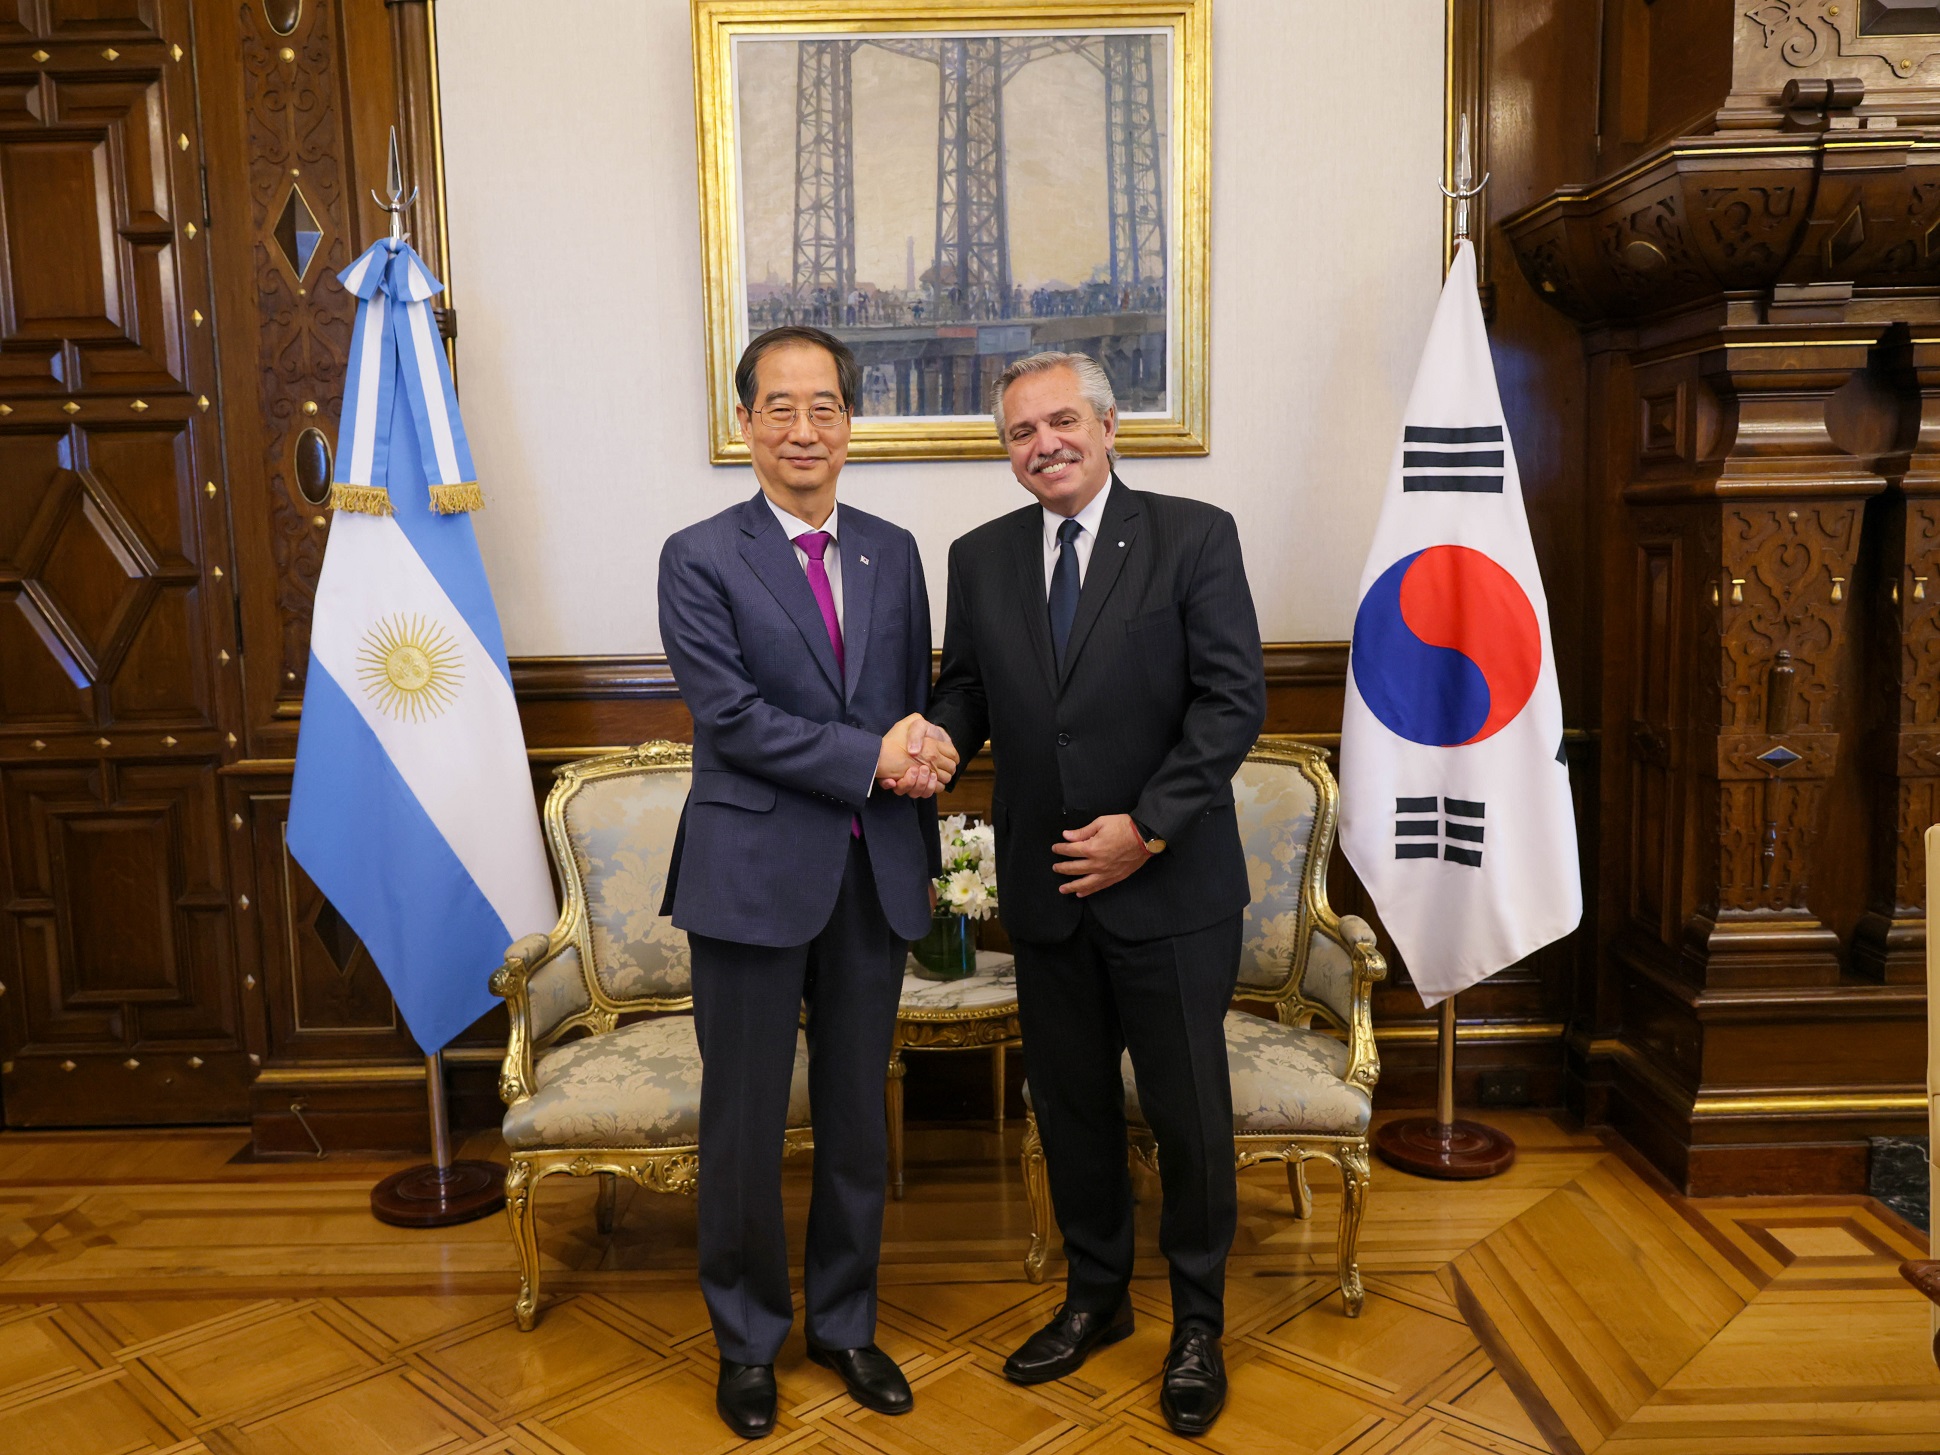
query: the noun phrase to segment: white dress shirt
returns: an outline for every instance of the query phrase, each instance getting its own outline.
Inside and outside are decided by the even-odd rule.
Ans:
[[[1043,538],[1045,585],[1047,601],[1059,552],[1058,530],[1067,518],[1075,519],[1082,528],[1074,544],[1077,555],[1077,565],[1080,587],[1084,579],[1111,486],[1109,481],[1075,517],[1064,517],[1042,507],[1045,528]]]
[[[829,534],[830,540],[824,551],[823,563],[831,586],[838,624],[843,623],[844,598],[839,544],[838,523],[839,505],[832,506],[827,519],[821,527],[812,526],[786,511],[764,494],[764,499],[793,545],[796,557],[806,575],[809,558],[797,539],[801,536],[819,530]]]

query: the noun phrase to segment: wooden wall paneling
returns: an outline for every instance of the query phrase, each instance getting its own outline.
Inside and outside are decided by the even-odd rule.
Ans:
[[[1593,106],[1531,104],[1541,98],[1590,96],[1596,87],[1596,8],[1557,0],[1527,5],[1474,7],[1454,12],[1461,33],[1452,53],[1476,58],[1457,67],[1458,109],[1467,107],[1484,119],[1483,169],[1492,177],[1483,199],[1483,262],[1493,356],[1546,595],[1566,726],[1587,736],[1567,748],[1582,851],[1584,927],[1534,958],[1541,984],[1524,988],[1522,997],[1539,1001],[1542,1020],[1566,1025],[1568,1046],[1586,1048],[1613,1033],[1617,999],[1603,992],[1595,946],[1600,915],[1597,823],[1600,780],[1598,573],[1602,520],[1590,503],[1589,370],[1578,331],[1529,291],[1497,233],[1500,220],[1595,166],[1597,139]],[[1581,1075],[1564,1076],[1564,1062],[1551,1059],[1536,1077],[1538,1103],[1588,1108]],[[1527,972],[1519,967],[1462,997],[1461,1014],[1515,1013],[1492,1003],[1498,987]]]
[[[1853,936],[1852,968],[1880,981],[1917,984],[1924,981],[1925,827],[1940,820],[1940,468],[1935,468],[1940,439],[1940,356],[1932,342],[1915,342],[1908,331],[1892,340],[1887,367],[1906,387],[1908,451],[1888,465],[1894,487],[1868,505],[1871,563],[1864,602],[1869,615],[1865,674],[1870,684],[1865,763],[1872,815],[1865,909]]]
[[[198,12],[213,104],[209,192],[229,225],[219,231],[223,316],[239,323],[223,332],[229,474],[245,592],[239,617],[248,694],[247,722],[224,771],[225,813],[238,847],[238,876],[260,911],[242,928],[243,952],[260,971],[267,992],[253,1032],[260,1073],[249,1107],[263,1151],[312,1152],[316,1131],[336,1147],[417,1146],[426,1137],[421,1068],[413,1092],[398,1079],[419,1057],[366,953],[286,852],[284,828],[308,653],[310,617],[328,529],[327,493],[355,307],[335,276],[389,226],[369,192],[384,182],[391,126],[398,127],[408,185],[420,188],[406,225],[434,268],[441,267],[426,6],[373,0],[311,0],[300,7],[212,6]]]
[[[0,1098],[6,1125],[232,1119],[245,1108],[247,985],[239,982],[230,922],[235,908],[214,772],[239,710],[231,604],[235,573],[224,511],[198,483],[217,469],[216,370],[192,20],[187,0],[149,0],[113,7],[49,0],[21,8],[0,39],[0,459],[7,482],[0,510],[0,868],[0,982],[20,989],[0,999]]]
[[[1861,121],[1820,115],[1764,137],[1681,135],[1595,186],[1561,185],[1504,222],[1530,294],[1585,326],[1592,371],[1606,382],[1587,396],[1608,471],[1602,637],[1605,686],[1604,977],[1622,988],[1621,1028],[1586,1043],[1585,1071],[1604,1060],[1615,1123],[1692,1191],[1781,1190],[1814,1167],[1821,1186],[1858,1186],[1866,1136],[1918,1124],[1918,996],[1882,982],[1890,941],[1904,954],[1916,929],[1899,921],[1900,709],[1873,723],[1874,703],[1920,705],[1906,686],[1923,628],[1890,599],[1905,549],[1881,533],[1902,518],[1921,388],[1910,342],[1940,311],[1940,274],[1913,240],[1940,202],[1920,150]]]

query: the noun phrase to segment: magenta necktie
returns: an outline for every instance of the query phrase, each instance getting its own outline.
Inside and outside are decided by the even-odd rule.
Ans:
[[[831,538],[827,532],[815,531],[796,536],[795,542],[806,554],[806,574],[812,593],[825,623],[840,675],[846,671],[842,631],[831,584],[824,561],[825,553]]]
[[[796,536],[793,541],[806,555],[806,574],[812,593],[825,623],[840,676],[846,677],[846,666],[842,630],[824,557],[831,538],[827,532],[813,531]],[[859,816],[852,816],[851,837],[860,837]]]

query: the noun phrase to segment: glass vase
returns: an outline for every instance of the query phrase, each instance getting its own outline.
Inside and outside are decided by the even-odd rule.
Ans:
[[[938,912],[933,915],[930,931],[911,948],[920,968],[916,972],[923,980],[954,981],[970,977],[976,970],[976,952],[975,931],[968,915]]]

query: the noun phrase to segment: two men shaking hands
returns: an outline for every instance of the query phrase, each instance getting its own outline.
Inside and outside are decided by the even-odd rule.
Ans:
[[[1062,830],[1062,841],[1051,845],[1054,872],[1068,877],[1059,892],[1084,897],[1124,880],[1152,855],[1130,814],[1102,815],[1080,828]],[[960,764],[959,753],[946,730],[913,713],[885,734],[878,770],[880,788],[903,796],[925,798],[949,786]]]
[[[793,1322],[780,1163],[798,1036],[805,1033],[815,1146],[803,1285],[809,1358],[836,1371],[865,1408],[896,1415],[914,1406],[909,1383],[873,1339],[887,1160],[882,1096],[909,943],[928,931],[941,859],[934,798],[989,743],[1000,912],[1014,950],[1027,1075],[1068,1263],[1065,1303],[1006,1360],[1005,1377],[1029,1385],[1072,1375],[1092,1351],[1132,1333],[1133,1218],[1120,1057],[1130,1051],[1142,1113],[1157,1139],[1163,1194],[1159,1242],[1170,1266],[1173,1324],[1160,1405],[1175,1432],[1203,1434],[1224,1407],[1223,1279],[1237,1208],[1224,1019],[1236,981],[1249,887],[1230,781],[1265,720],[1263,656],[1233,517],[1199,501],[1128,490],[1114,472],[1117,408],[1105,371],[1084,354],[1042,353],[1013,361],[992,387],[992,417],[1029,504],[973,530],[951,546],[941,670],[931,685],[929,593],[913,536],[836,498],[861,371],[851,350],[828,332],[789,326],[756,337],[737,366],[738,416],[760,489],[753,498],[668,538],[658,578],[662,640],[694,722],[694,774],[661,907],[689,937],[701,1058],[699,1272],[721,1356],[716,1409],[738,1435],[764,1436],[775,1423],[774,1359]]]

